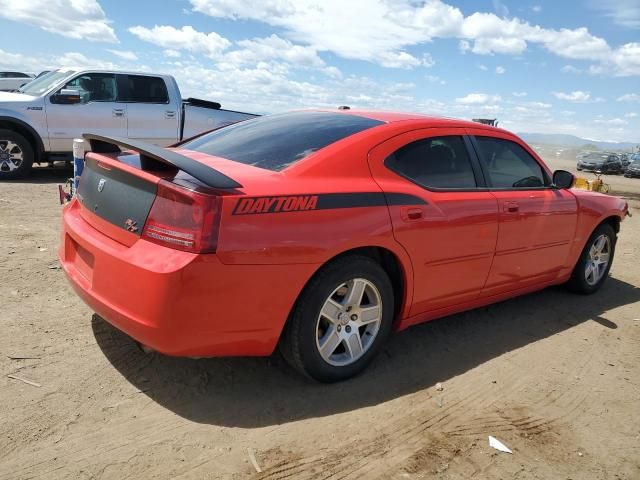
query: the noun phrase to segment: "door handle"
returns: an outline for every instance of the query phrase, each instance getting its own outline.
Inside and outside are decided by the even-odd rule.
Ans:
[[[125,113],[125,110],[121,108],[114,108],[113,111],[113,116],[116,117],[124,117]]]
[[[423,213],[422,209],[418,208],[406,208],[406,207],[401,209],[401,216],[404,221],[414,221],[419,220],[423,218]]]
[[[504,207],[504,211],[508,213],[516,213],[519,211],[519,207],[518,203],[514,202],[505,202]]]
[[[175,111],[165,111],[165,118],[170,119],[175,118]]]

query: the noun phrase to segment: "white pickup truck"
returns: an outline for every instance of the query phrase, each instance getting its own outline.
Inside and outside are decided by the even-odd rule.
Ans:
[[[56,160],[71,160],[73,140],[86,132],[112,137],[125,137],[141,140],[161,146],[167,146],[200,133],[256,116],[252,114],[221,109],[220,103],[196,99],[182,99],[176,80],[168,75],[84,69],[58,69],[41,76],[15,92],[0,92],[0,180],[18,178],[29,174],[33,163],[52,162]]]

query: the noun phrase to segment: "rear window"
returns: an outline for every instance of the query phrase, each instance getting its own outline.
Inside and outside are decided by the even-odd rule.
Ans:
[[[354,115],[310,111],[308,112],[296,112],[260,117],[235,124],[212,132],[185,143],[180,147],[187,149],[212,155],[269,170],[280,171],[313,153],[335,142],[362,131],[379,125],[384,122]]]
[[[169,102],[168,92],[163,78],[145,76],[127,75],[126,78],[128,88],[123,92],[121,101],[127,102],[144,103],[159,103],[164,104]]]

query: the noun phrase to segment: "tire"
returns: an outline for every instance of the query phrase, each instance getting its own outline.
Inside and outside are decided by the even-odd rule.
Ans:
[[[592,234],[586,244],[575,266],[570,279],[567,283],[567,287],[574,292],[584,294],[592,294],[602,287],[608,276],[614,257],[617,238],[615,231],[610,224],[604,223],[597,227]],[[599,262],[597,272],[594,272],[593,267],[594,257],[596,262],[603,260],[600,253],[592,257],[592,247],[598,248],[596,244],[604,237],[608,254],[606,266]],[[591,265],[592,275],[589,275],[589,269]]]
[[[335,260],[326,265],[312,278],[299,297],[289,318],[279,345],[280,351],[286,360],[299,372],[317,381],[329,383],[345,380],[361,372],[375,356],[390,333],[394,312],[394,297],[391,281],[382,267],[368,256],[352,255]],[[358,296],[357,291],[363,291],[360,302],[348,302],[350,295]],[[362,324],[365,315],[370,323]],[[380,321],[371,320],[377,314]],[[331,315],[325,317],[323,310]],[[358,355],[358,344],[362,350]]]
[[[580,167],[575,168],[578,170],[576,171],[582,171],[582,168]]]
[[[32,146],[26,138],[20,134],[14,131],[5,129],[0,129],[0,180],[6,180],[22,178],[26,176],[30,173],[34,159],[34,151]]]

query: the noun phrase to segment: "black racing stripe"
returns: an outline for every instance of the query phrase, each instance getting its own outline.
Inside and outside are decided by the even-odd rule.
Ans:
[[[400,193],[366,192],[354,192],[348,193],[305,194],[282,196],[256,197],[244,197],[239,199],[231,215],[246,215],[276,213],[283,213],[299,211],[370,207],[375,207],[395,205],[414,205],[427,204],[425,200],[412,195]]]

